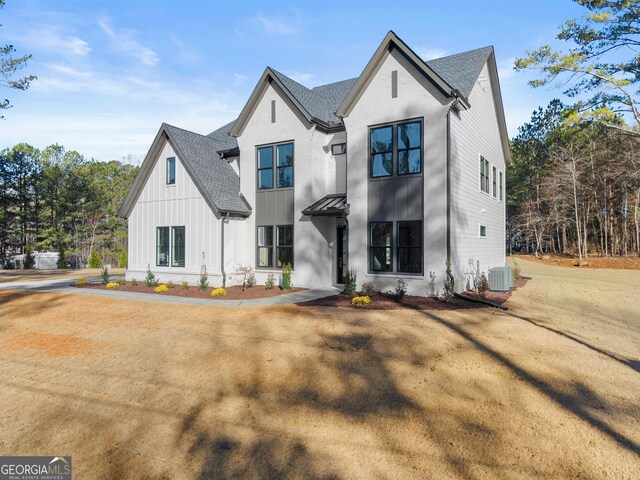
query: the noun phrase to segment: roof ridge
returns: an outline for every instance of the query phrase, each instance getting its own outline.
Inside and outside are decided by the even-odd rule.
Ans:
[[[488,45],[486,46],[463,51],[440,57],[434,58],[427,60],[423,60],[424,62],[428,64],[430,62],[444,59],[448,59],[453,57],[483,50],[488,49],[494,49],[493,45]]]
[[[207,135],[191,131],[184,128],[169,124],[163,121],[163,125],[192,134],[206,138],[211,141],[215,141],[212,137],[208,137]]]

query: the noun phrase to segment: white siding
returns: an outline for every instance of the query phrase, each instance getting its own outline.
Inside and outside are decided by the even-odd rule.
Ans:
[[[486,64],[469,97],[471,108],[458,114],[451,113],[451,138],[452,160],[451,168],[452,202],[452,258],[458,291],[466,285],[467,274],[472,272],[470,261],[474,266],[480,261],[480,271],[487,273],[489,268],[505,265],[505,201],[506,189],[503,184],[503,201],[499,201],[499,172],[503,172],[503,182],[505,178],[505,161],[500,139],[500,134],[488,68]],[[489,161],[490,166],[489,194],[480,191],[480,155]],[[492,188],[492,170],[495,165],[498,172],[498,192],[494,199]],[[487,237],[480,238],[480,225],[485,225],[487,229]]]
[[[144,279],[148,265],[161,281],[179,281],[186,280],[193,284],[197,281],[202,263],[205,262],[213,283],[221,281],[220,260],[220,221],[213,213],[189,176],[180,159],[175,153],[169,142],[165,141],[163,148],[155,161],[154,167],[128,219],[129,243],[127,278]],[[156,229],[160,226],[185,226],[186,243],[184,267],[166,267],[156,266]],[[166,185],[166,157],[176,157],[176,180],[174,185]],[[243,222],[231,222],[226,231],[227,238],[237,237],[240,232],[239,225]],[[227,241],[226,263],[230,263],[234,257],[233,242]]]
[[[408,62],[396,53],[386,55],[375,74],[355,105],[344,120],[347,128],[348,144],[347,198],[350,205],[349,226],[349,266],[357,269],[359,286],[364,282],[374,282],[383,290],[396,287],[398,278],[403,278],[408,284],[409,294],[428,295],[433,288],[440,289],[444,278],[446,255],[446,110],[447,106],[441,97]],[[423,118],[423,135],[424,156],[423,160],[424,186],[423,238],[425,243],[424,254],[424,275],[415,276],[404,274],[368,274],[368,225],[367,196],[369,169],[368,139],[369,126],[414,118]],[[391,98],[391,79],[393,70],[398,71],[398,97]],[[436,275],[435,286],[430,285],[429,274],[432,270]]]

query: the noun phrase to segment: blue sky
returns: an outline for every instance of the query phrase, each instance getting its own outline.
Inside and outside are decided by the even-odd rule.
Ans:
[[[496,52],[509,132],[512,137],[535,108],[562,94],[558,91],[528,87],[528,74],[512,71],[513,59],[545,43],[553,44],[557,28],[565,19],[580,17],[585,11],[570,0],[509,1],[405,2],[373,1],[273,2],[139,1],[75,1],[9,0],[0,14],[0,44],[13,43],[20,53],[33,53],[33,58],[25,72],[39,76],[27,92],[0,90],[0,96],[9,98],[14,105],[0,122],[0,148],[24,141],[41,148],[54,142],[98,160],[123,159],[142,160],[162,121],[205,134],[236,117],[267,64],[309,87],[358,76],[388,30],[393,30],[411,47],[426,59],[493,44]]]

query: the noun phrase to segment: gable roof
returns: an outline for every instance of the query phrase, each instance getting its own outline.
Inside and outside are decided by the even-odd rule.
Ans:
[[[234,124],[236,120],[234,120],[214,131],[208,134],[207,137],[212,138],[215,142],[218,148],[219,148],[218,152],[224,152],[232,150],[238,148],[238,144],[236,138],[230,135],[229,133]]]
[[[429,60],[424,62],[436,72],[449,84],[466,98],[468,98],[478,78],[485,63],[493,51],[493,47],[489,46],[436,59]]]
[[[165,140],[169,141],[192,180],[207,203],[214,212],[242,216],[248,216],[251,212],[251,208],[240,192],[240,179],[229,163],[217,155],[220,146],[215,139],[163,123],[147,155],[135,180],[118,212],[118,216],[125,218],[129,216],[152,171]]]

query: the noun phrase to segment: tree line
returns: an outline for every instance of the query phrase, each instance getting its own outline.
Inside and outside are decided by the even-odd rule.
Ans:
[[[555,99],[546,109],[539,108],[528,123],[520,127],[518,136],[511,142],[512,164],[507,173],[508,209],[508,248],[513,252],[573,254],[582,258],[592,254],[604,256],[640,254],[640,138],[598,122],[572,121],[571,110]]]
[[[126,258],[127,233],[125,220],[116,217],[117,211],[139,168],[116,161],[102,162],[87,159],[77,152],[58,145],[52,145],[42,150],[23,143],[0,152],[0,259],[5,261],[12,255],[36,251],[55,251],[61,254],[61,266],[82,267],[87,264],[92,254],[99,256],[102,263],[117,264]]]

